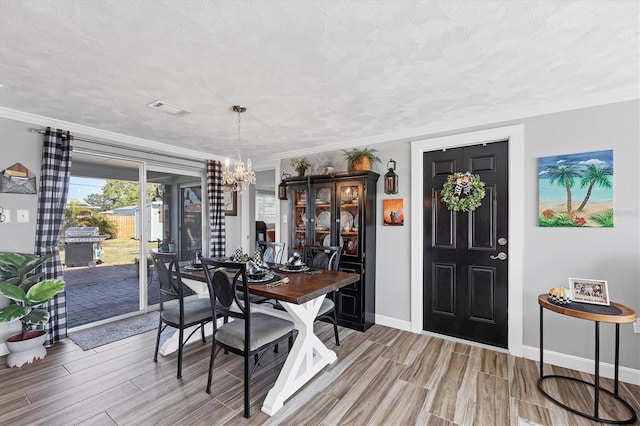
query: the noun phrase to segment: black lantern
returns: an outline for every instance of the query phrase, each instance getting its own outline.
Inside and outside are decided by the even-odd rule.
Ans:
[[[287,200],[287,188],[285,183],[284,180],[291,177],[292,176],[283,172],[281,178],[281,182],[278,186],[278,196],[279,200]]]
[[[384,176],[384,192],[387,194],[396,194],[398,191],[398,175],[394,171],[396,167],[396,162],[391,158],[387,164],[388,172]],[[392,162],[393,164],[391,167],[389,166]]]

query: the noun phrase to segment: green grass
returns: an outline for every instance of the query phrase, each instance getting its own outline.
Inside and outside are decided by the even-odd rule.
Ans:
[[[131,238],[125,239],[113,239],[105,240],[102,244],[102,252],[100,259],[105,263],[111,265],[133,264],[136,258],[140,258],[139,249],[139,241]]]
[[[106,240],[101,243],[102,251],[100,258],[106,265],[119,265],[134,264],[136,260],[140,257],[139,252],[139,241],[131,238],[125,238],[121,239],[110,239]],[[60,252],[62,264],[64,264],[65,260],[65,254],[62,248]]]

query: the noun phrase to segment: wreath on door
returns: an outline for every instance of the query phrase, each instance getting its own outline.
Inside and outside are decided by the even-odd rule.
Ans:
[[[472,211],[481,205],[481,201],[485,196],[485,183],[481,181],[480,176],[472,174],[468,171],[464,173],[458,172],[448,176],[443,186],[441,193],[441,198],[449,210],[468,212]]]

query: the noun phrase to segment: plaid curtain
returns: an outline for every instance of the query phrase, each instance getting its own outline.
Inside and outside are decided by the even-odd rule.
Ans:
[[[62,278],[63,274],[58,247],[59,236],[64,218],[70,176],[72,144],[73,138],[71,134],[62,130],[47,128],[44,139],[40,184],[40,189],[38,198],[36,232],[35,253],[40,255],[53,254],[42,266],[43,278],[48,279]],[[51,319],[45,327],[47,334],[47,346],[51,346],[56,341],[67,338],[66,292],[61,292],[48,302],[47,306]]]
[[[222,162],[210,160],[207,163],[207,189],[209,208],[209,226],[210,236],[209,255],[213,257],[226,255],[225,219],[224,206],[224,198],[222,186]]]

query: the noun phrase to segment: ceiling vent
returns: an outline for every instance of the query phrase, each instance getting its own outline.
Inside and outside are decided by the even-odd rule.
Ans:
[[[165,112],[179,117],[187,115],[191,113],[191,112],[182,108],[167,103],[159,100],[155,100],[146,105],[150,108]]]

